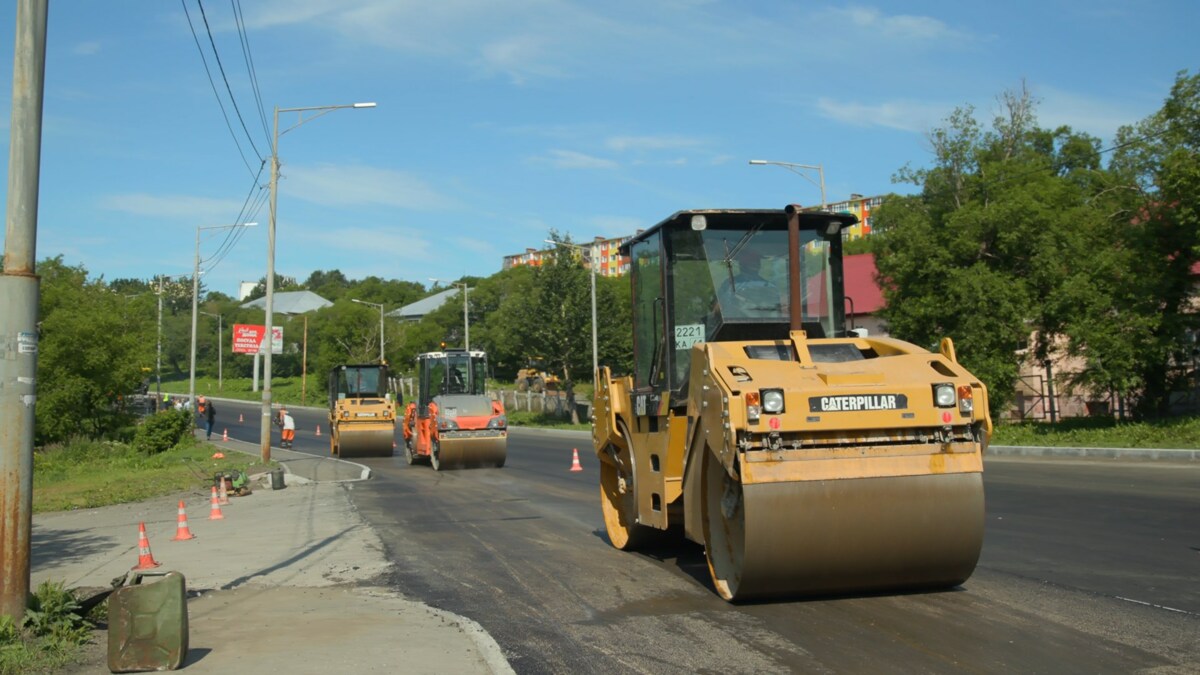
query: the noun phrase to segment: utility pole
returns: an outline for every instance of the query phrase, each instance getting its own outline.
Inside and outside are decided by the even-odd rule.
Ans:
[[[25,614],[30,586],[31,557],[33,446],[35,418],[38,331],[39,282],[35,268],[37,222],[48,0],[18,0],[15,31],[4,266],[0,281],[0,369],[0,616],[9,616],[19,625]]]

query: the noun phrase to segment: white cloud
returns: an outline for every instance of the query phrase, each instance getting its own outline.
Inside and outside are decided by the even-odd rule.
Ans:
[[[817,101],[817,108],[823,116],[851,125],[866,127],[883,127],[912,132],[923,132],[933,127],[948,113],[952,106],[899,100],[875,104],[867,104],[852,102],[844,102],[822,97]]]
[[[617,152],[638,151],[646,151],[695,148],[706,144],[701,139],[672,135],[666,135],[658,136],[648,135],[646,136],[613,136],[605,141],[606,147]]]
[[[1037,112],[1039,127],[1054,128],[1064,125],[1071,127],[1073,131],[1082,131],[1103,138],[1111,139],[1121,125],[1134,124],[1154,112],[1158,108],[1138,109],[1131,105],[1128,98],[1117,101],[1100,99],[1051,87],[1040,86],[1035,88],[1035,96],[1038,100]]]
[[[859,39],[882,38],[904,42],[941,43],[947,41],[968,39],[970,35],[962,31],[952,28],[940,20],[933,17],[898,14],[889,16],[874,7],[854,7],[830,9],[823,13],[830,23],[835,24],[843,23],[851,25]],[[863,32],[871,35],[863,36]]]
[[[350,251],[356,253],[357,258],[371,259],[377,255],[402,259],[427,261],[437,250],[423,237],[425,233],[412,228],[389,225],[379,226],[327,227],[298,226],[289,231],[289,238],[293,243],[300,242],[311,244],[325,250]]]
[[[645,229],[648,225],[642,220],[633,217],[621,216],[593,216],[585,221],[592,235],[606,236],[610,238],[633,235],[639,229]]]
[[[98,41],[87,41],[76,44],[72,49],[72,53],[76,55],[85,56],[93,55],[99,52],[101,48],[101,43]]]
[[[556,149],[552,149],[544,157],[537,157],[532,161],[549,164],[555,168],[566,169],[610,169],[617,168],[618,164],[614,161],[589,155],[575,151]]]
[[[153,195],[142,193],[129,193],[102,197],[99,202],[99,208],[141,216],[163,219],[176,219],[208,223],[226,222],[240,211],[241,203],[233,200],[217,199],[184,195]]]
[[[340,165],[324,164],[316,166],[284,166],[281,187],[289,196],[318,204],[342,206],[351,205],[382,205],[422,211],[432,211],[456,208],[454,200],[440,193],[424,180],[407,172],[356,165]]]

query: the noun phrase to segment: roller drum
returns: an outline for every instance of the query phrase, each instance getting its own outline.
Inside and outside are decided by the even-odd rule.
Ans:
[[[389,457],[393,454],[394,429],[356,429],[344,428],[339,430],[337,438],[339,458],[380,457]]]
[[[705,487],[705,533],[708,562],[718,592],[729,601],[769,596],[812,595],[944,587],[959,585],[971,576],[981,552],[984,521],[984,492],[980,473],[941,474],[762,483],[743,486],[710,457]]]
[[[439,470],[444,469],[490,467],[503,467],[506,460],[507,440],[506,435],[453,436],[444,434],[439,437],[438,450]]]

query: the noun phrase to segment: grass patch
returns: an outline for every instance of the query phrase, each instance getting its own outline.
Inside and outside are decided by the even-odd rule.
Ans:
[[[991,442],[996,445],[1060,447],[1162,448],[1173,449],[1200,449],[1200,417],[1181,417],[1161,420],[1137,422],[1121,422],[1106,418],[1088,418],[1070,419],[1055,423],[1028,422],[997,425]]]
[[[197,442],[189,437],[170,449],[153,455],[143,454],[130,445],[107,441],[79,440],[40,449],[34,454],[33,495],[33,513],[98,507],[143,500],[211,485],[216,472],[236,470],[257,471],[255,457],[231,451],[223,460],[212,460],[213,446]]]
[[[304,382],[302,377],[272,377],[272,402],[288,405],[304,405],[322,407],[327,405],[326,380],[322,377],[316,377],[310,373]],[[262,402],[261,379],[259,391],[253,391],[253,381],[249,378],[226,378],[220,384],[217,378],[197,375],[195,387],[196,394],[220,398],[258,402]],[[163,380],[162,391],[173,395],[188,395],[189,382],[186,376],[181,380]],[[150,389],[154,392],[153,382]]]
[[[569,420],[555,416],[542,413],[534,413],[527,411],[507,412],[507,420],[510,425],[581,431],[591,431],[591,423],[571,424]]]
[[[7,616],[0,616],[0,675],[13,675],[32,672],[49,672],[77,662],[82,652],[82,647],[90,641],[93,624],[82,616],[79,599],[60,582],[42,582],[31,596],[25,616],[19,624]]]

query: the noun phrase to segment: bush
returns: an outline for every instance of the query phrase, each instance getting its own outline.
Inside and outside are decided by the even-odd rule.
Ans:
[[[140,452],[147,455],[154,455],[167,451],[176,445],[184,438],[191,435],[193,427],[192,414],[188,411],[166,410],[150,416],[145,421],[137,430],[134,435],[133,445]]]

